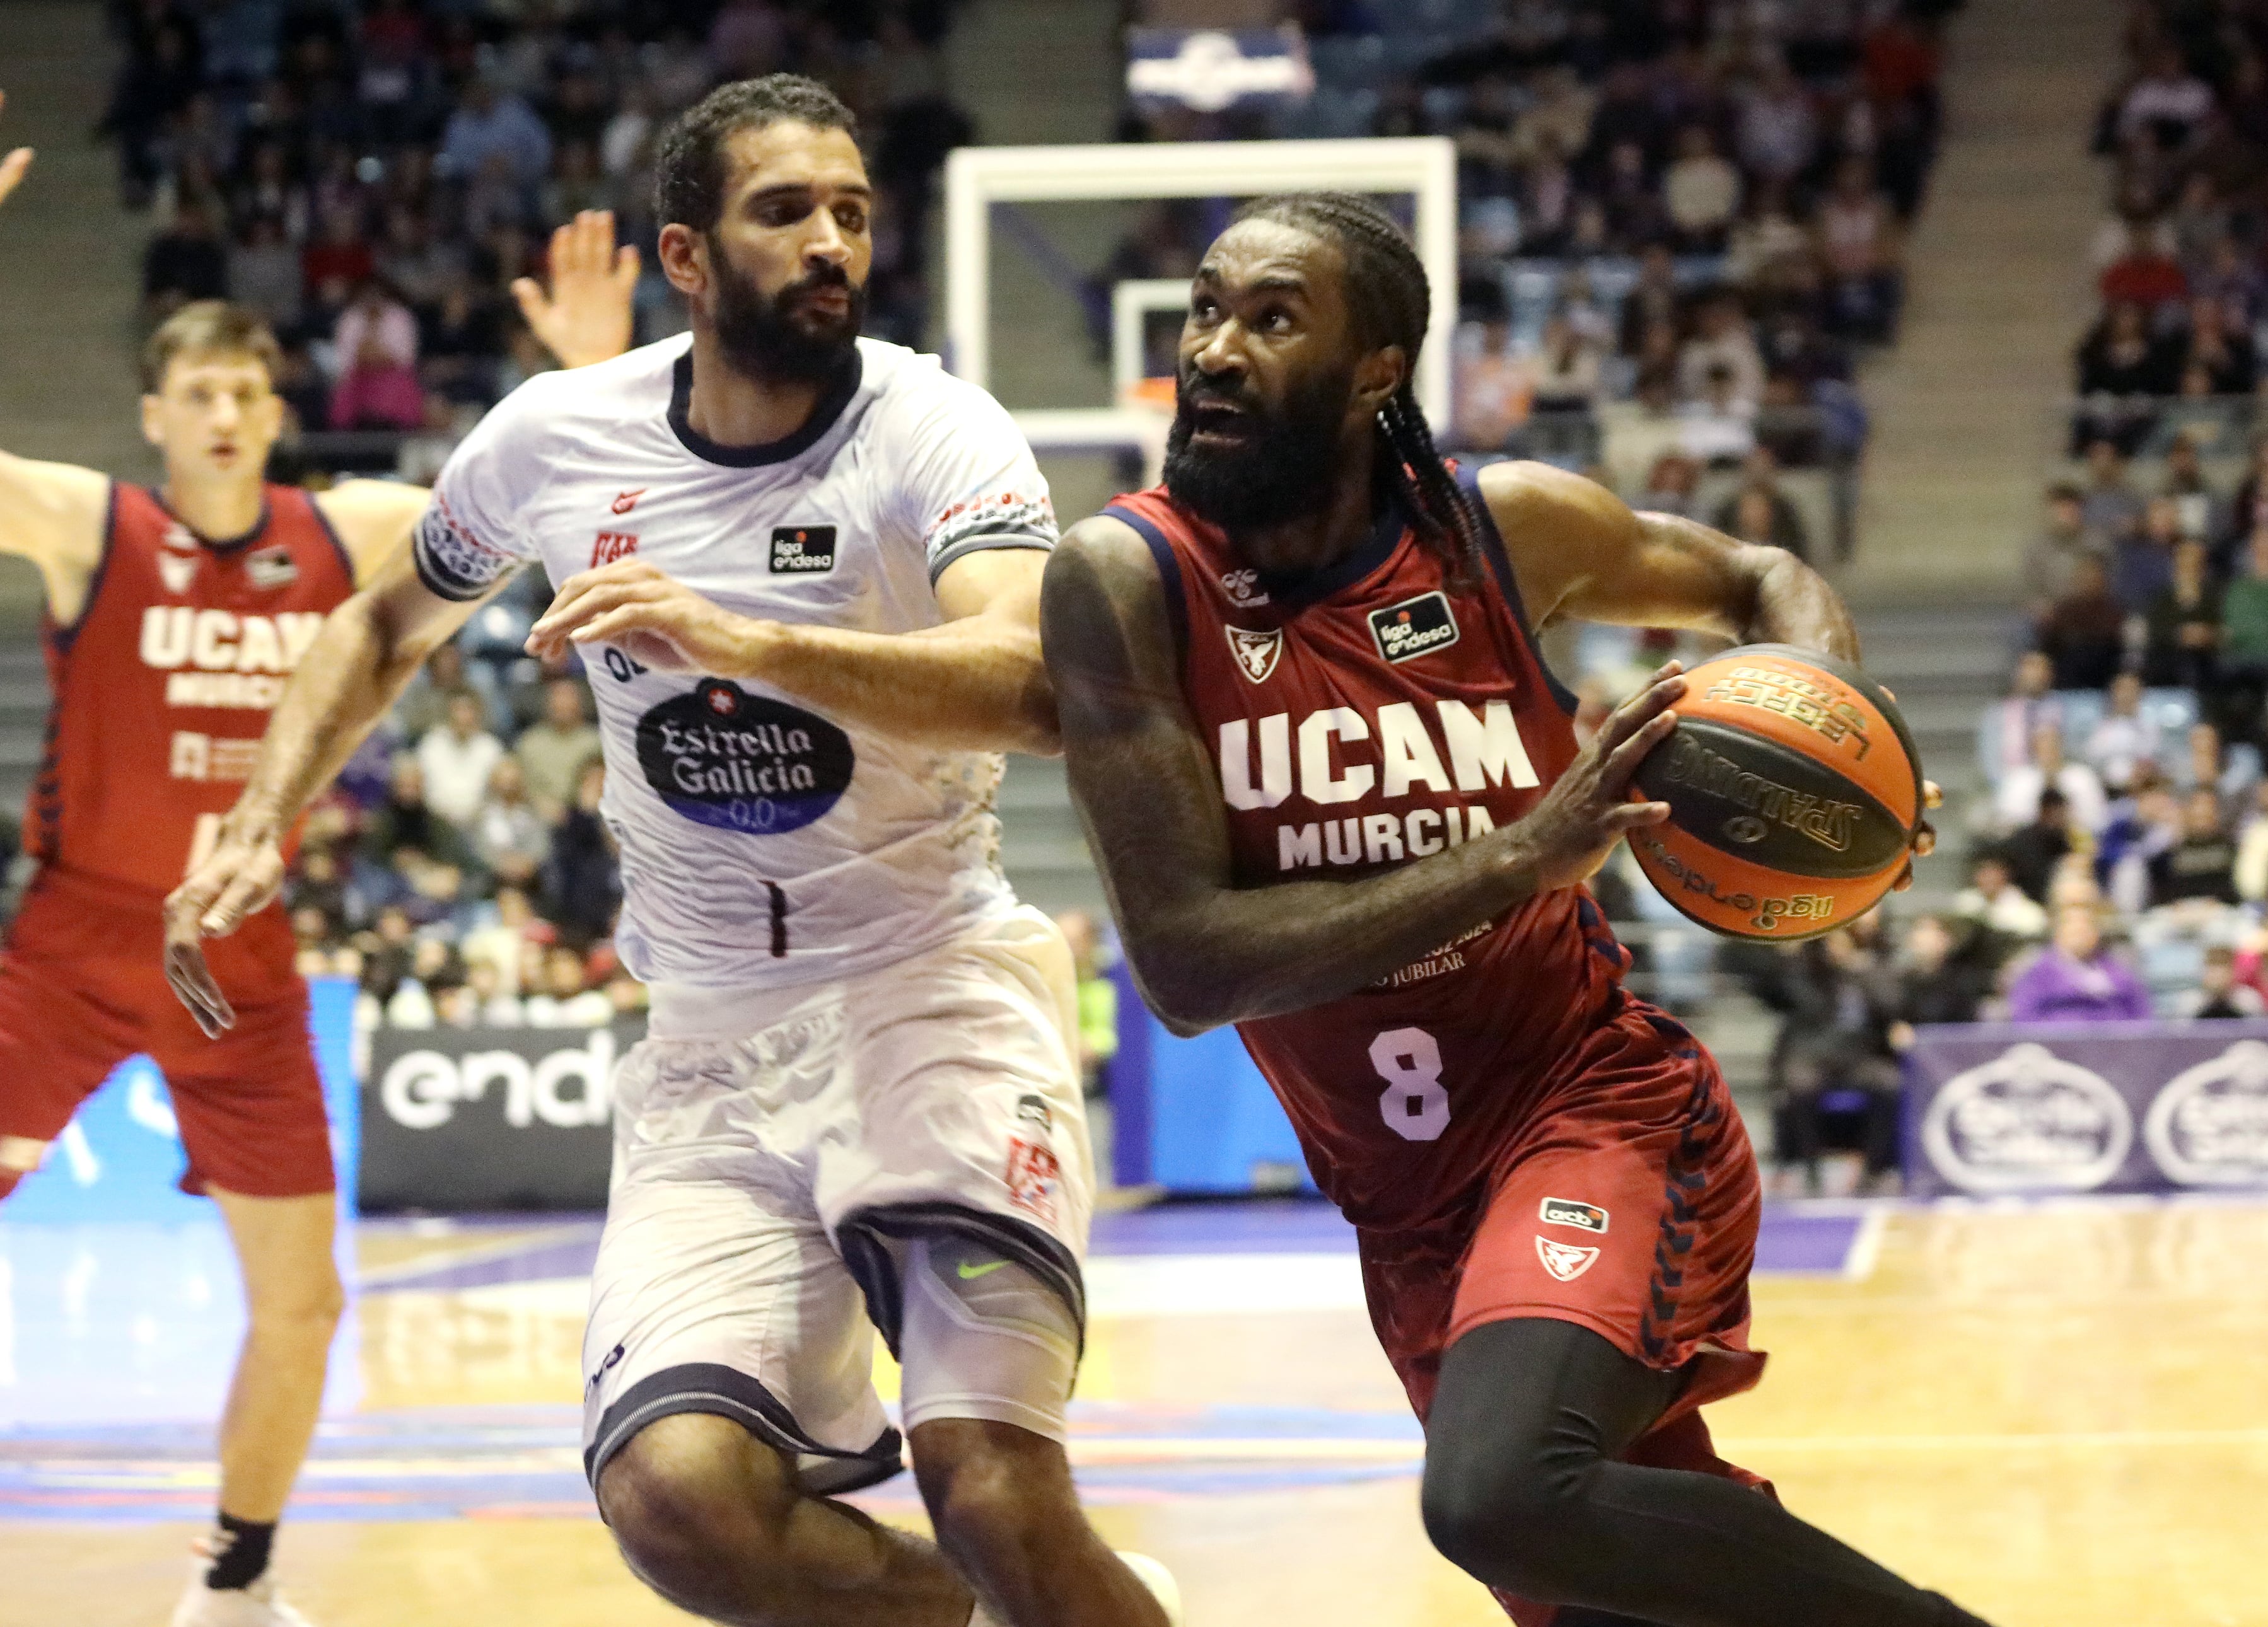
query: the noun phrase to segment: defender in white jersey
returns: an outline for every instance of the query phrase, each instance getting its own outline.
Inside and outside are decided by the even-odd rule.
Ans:
[[[1051,924],[1017,903],[998,868],[992,800],[1003,748],[1053,751],[1056,723],[1037,644],[1037,584],[1056,530],[1043,479],[1005,412],[924,357],[856,337],[869,254],[869,192],[844,109],[813,82],[777,75],[718,91],[665,136],[657,166],[663,267],[691,306],[694,332],[578,376],[532,379],[485,419],[444,469],[407,567],[348,602],[302,662],[216,856],[174,896],[167,950],[177,990],[210,1025],[229,1016],[196,950],[281,879],[276,838],[433,649],[520,565],[538,562],[560,589],[530,648],[580,648],[598,700],[608,774],[603,813],[620,845],[625,897],[617,946],[652,992],[651,1033],[617,1072],[615,1175],[586,1336],[586,1468],[627,1559],[658,1592],[712,1620],[821,1627],[1152,1627],[1178,1619],[1170,1577],[1109,1554],[1078,1511],[1062,1440],[1085,1319],[1080,1270],[1094,1182],[1076,1072],[1071,957]],[[913,1464],[945,1554],[826,1498],[897,1472],[902,1450],[870,1380],[877,1329],[900,1357]]]

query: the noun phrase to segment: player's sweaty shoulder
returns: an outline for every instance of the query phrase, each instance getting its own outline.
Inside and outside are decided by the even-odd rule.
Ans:
[[[1499,533],[1528,610],[1539,624],[1549,619],[1572,585],[1594,574],[1634,541],[1638,521],[1630,508],[1610,490],[1585,476],[1536,461],[1515,460],[1489,466],[1479,472],[1478,488]]]
[[[1094,516],[1072,526],[1049,556],[1042,580],[1042,618],[1043,652],[1061,699],[1100,684],[1120,697],[1132,690],[1172,691],[1177,681],[1178,654],[1160,571],[1141,536],[1123,522],[1108,516]]]
[[[405,547],[431,497],[426,489],[398,482],[375,480],[352,480],[317,495],[314,501],[348,551],[358,585],[368,582],[387,559]]]
[[[99,472],[72,465],[36,460],[0,453],[0,552],[28,559],[41,571],[54,617],[66,624],[76,619],[104,549],[112,482]]]

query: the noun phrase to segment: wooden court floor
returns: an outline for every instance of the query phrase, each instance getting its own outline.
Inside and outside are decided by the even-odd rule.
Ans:
[[[1724,1454],[1771,1476],[1792,1507],[2004,1627],[2268,1627],[2268,1206],[2202,1204],[1890,1211],[1846,1271],[1759,1280],[1756,1337],[1773,1357],[1763,1389],[1712,1412]],[[1483,1593],[1429,1552],[1416,1518],[1415,1442],[1359,1310],[1301,1307],[1296,1296],[1272,1310],[1111,1315],[1099,1322],[1081,1395],[1097,1418],[1079,1445],[1083,1473],[1102,1486],[1095,1519],[1113,1542],[1158,1555],[1182,1576],[1194,1627],[1476,1627],[1502,1620]],[[471,1519],[306,1519],[287,1526],[280,1564],[287,1592],[320,1627],[622,1627],[687,1619],[649,1596],[623,1570],[602,1529],[564,1493],[518,1511],[507,1502]],[[359,1304],[357,1420],[542,1404],[553,1429],[578,1395],[578,1299],[571,1283],[524,1289],[369,1292]],[[91,1523],[0,1500],[0,1623],[109,1627],[162,1622],[180,1584],[200,1482],[184,1469],[184,1519]],[[362,1264],[379,1273],[473,1246],[461,1238],[387,1234],[362,1240]],[[887,1518],[920,1524],[902,1491],[873,1505]],[[1142,1480],[1160,1462],[1180,1479]]]

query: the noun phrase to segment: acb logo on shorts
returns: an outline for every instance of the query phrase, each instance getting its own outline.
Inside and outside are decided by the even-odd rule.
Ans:
[[[1604,1209],[1586,1203],[1546,1196],[1540,1204],[1539,1218],[1543,1223],[1569,1226],[1600,1234],[1605,1234],[1609,1231],[1609,1215]]]

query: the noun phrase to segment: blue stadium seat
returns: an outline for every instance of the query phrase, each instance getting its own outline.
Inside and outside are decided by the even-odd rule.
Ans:
[[[1326,37],[1309,43],[1309,56],[1320,87],[1350,90],[1375,87],[1385,76],[1386,55],[1382,41],[1374,35]]]

